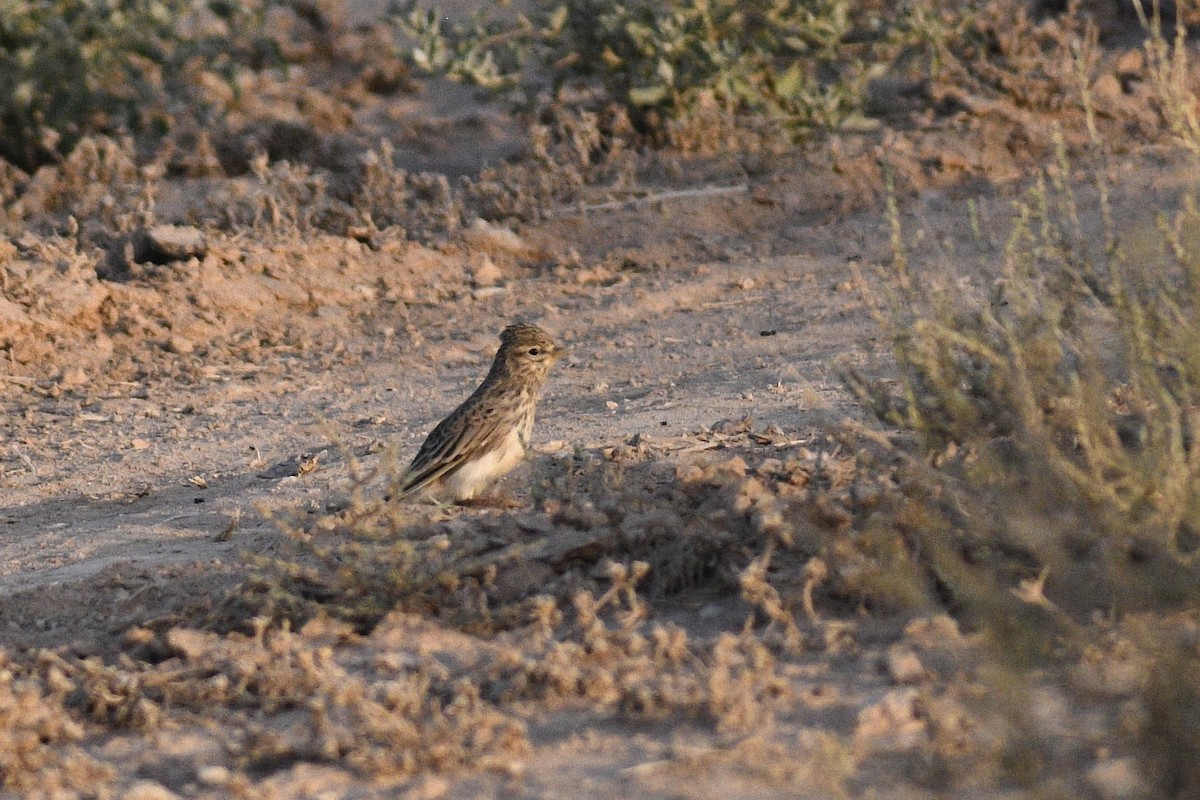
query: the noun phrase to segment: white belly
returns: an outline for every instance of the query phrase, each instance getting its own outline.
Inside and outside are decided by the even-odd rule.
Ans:
[[[442,492],[457,501],[471,499],[495,480],[511,470],[524,458],[525,450],[524,425],[514,428],[499,447],[477,458],[464,463],[460,468],[442,479]]]

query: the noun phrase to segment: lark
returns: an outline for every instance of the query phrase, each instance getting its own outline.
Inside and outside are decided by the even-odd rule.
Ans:
[[[538,396],[550,369],[561,354],[561,349],[545,331],[533,324],[514,324],[505,328],[500,336],[501,343],[488,374],[476,390],[429,434],[391,496],[397,499],[415,495],[424,495],[461,502],[473,500],[492,483],[517,465],[523,458],[528,447],[533,427]]]

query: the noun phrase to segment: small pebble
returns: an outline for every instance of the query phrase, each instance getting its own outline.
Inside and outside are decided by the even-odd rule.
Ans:
[[[174,800],[180,796],[172,792],[157,782],[146,780],[135,782],[123,795],[126,800]]]
[[[219,765],[207,765],[198,769],[197,773],[197,777],[200,783],[207,786],[224,786],[230,781],[231,775],[230,771],[226,767]]]
[[[895,684],[912,684],[919,683],[926,679],[927,673],[923,665],[916,654],[906,648],[898,646],[892,646],[887,652],[885,660],[888,675]]]

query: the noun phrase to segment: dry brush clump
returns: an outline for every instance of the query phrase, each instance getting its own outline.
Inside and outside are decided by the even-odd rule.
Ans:
[[[1198,240],[1200,222],[1194,198],[1184,198],[1178,210],[1158,212],[1155,220],[1116,221],[1105,164],[1109,154],[1086,106],[1093,151],[1090,169],[1076,172],[1061,134],[1055,135],[1056,159],[1016,204],[1000,248],[999,266],[968,267],[934,286],[916,275],[895,198],[890,201],[894,246],[891,260],[865,288],[891,338],[901,377],[899,394],[850,372],[848,382],[883,421],[912,437],[906,445],[868,434],[906,463],[901,486],[906,499],[880,521],[902,533],[904,556],[926,574],[955,613],[988,633],[1017,686],[1029,686],[1029,665],[1052,665],[1074,699],[1087,692],[1071,682],[1110,633],[1098,620],[1110,616],[1119,634],[1143,649],[1145,663],[1117,694],[1136,710],[1117,723],[1122,749],[1138,753],[1147,783],[1175,797],[1196,776],[1183,755],[1196,732],[1194,681],[1187,677],[1200,663],[1191,630],[1199,596],[1200,454],[1195,441],[1200,406]],[[1188,96],[1185,69],[1169,72],[1175,94],[1159,93],[1164,105]],[[1166,70],[1161,37],[1146,45],[1151,65]],[[1100,220],[1095,224],[1084,214],[1078,186],[1091,183],[1088,209]],[[1032,777],[1043,777],[1053,767],[1040,763]],[[996,223],[974,218],[976,232]],[[1188,129],[1176,126],[1186,146]]]
[[[330,514],[279,519],[289,538],[287,552],[263,560],[253,592],[261,596],[264,612],[302,622],[321,609],[368,629],[393,607],[433,615],[450,624],[483,633],[529,623],[531,596],[550,594],[569,604],[580,590],[600,591],[593,570],[606,559],[647,564],[641,587],[652,599],[703,589],[743,593],[785,637],[794,635],[787,620],[798,609],[811,616],[813,587],[855,604],[865,602],[861,548],[871,548],[867,538],[842,536],[853,527],[866,528],[871,514],[899,495],[888,465],[873,465],[868,454],[802,450],[765,456],[754,451],[778,438],[777,432],[753,433],[749,420],[723,428],[734,433],[703,432],[686,444],[640,434],[612,447],[577,451],[556,461],[551,472],[531,486],[532,510],[523,512],[447,511],[385,501],[371,487],[387,470],[353,470],[361,477]],[[673,460],[669,454],[682,448],[697,452],[732,445],[751,448],[741,456]],[[834,567],[809,563],[828,558]],[[910,592],[914,606],[925,602]]]
[[[417,5],[397,21],[398,39],[408,46],[414,66],[515,95],[528,105],[532,96],[555,95],[555,102],[572,100],[593,111],[611,104],[621,107],[638,130],[661,142],[683,143],[713,138],[691,135],[691,128],[715,123],[731,134],[718,144],[740,150],[755,129],[770,129],[775,138],[792,139],[816,127],[837,127],[860,117],[865,79],[879,27],[893,23],[897,16],[881,5],[862,9],[841,0],[814,2],[691,2],[668,5],[652,2],[610,3],[589,1],[534,5],[527,13],[481,12],[464,24],[444,25],[440,16]]]
[[[802,0],[795,2],[690,2],[681,4],[584,2],[536,4],[521,11],[489,9],[455,25],[417,3],[396,20],[398,50],[406,50],[415,70],[443,74],[492,89],[521,109],[546,109],[561,105],[603,115],[615,107],[630,122],[631,142],[667,146],[679,152],[709,155],[779,150],[822,131],[875,129],[881,120],[905,127],[967,111],[977,121],[994,120],[1014,131],[1013,146],[1044,155],[1051,149],[1038,115],[1070,117],[1073,144],[1083,142],[1080,91],[1091,87],[1105,127],[1135,129],[1147,136],[1158,135],[1145,59],[1106,49],[1121,27],[1137,25],[1132,10],[1103,14],[1078,2],[1052,13],[1047,4],[1017,3],[960,4],[929,0],[900,4]]]
[[[423,769],[446,768],[503,754],[522,752],[527,745],[522,725],[480,699],[478,686],[432,659],[389,658],[374,643],[356,636],[347,626],[315,620],[299,632],[270,627],[261,619],[254,635],[223,635],[176,629],[167,633],[166,644],[175,655],[152,668],[143,679],[148,691],[176,713],[185,709],[203,717],[245,709],[255,712],[229,753],[237,767],[254,772],[271,771],[298,760],[340,762],[363,774],[396,779]]]
[[[89,733],[88,726],[76,711],[80,701],[79,686],[58,658],[48,652],[31,660],[16,659],[0,652],[0,789],[18,792],[23,796],[32,798],[62,796],[101,790],[115,779],[113,770],[85,753],[80,745]]]
[[[121,130],[150,130],[166,124],[171,112],[171,93],[187,93],[189,63],[198,57],[232,53],[237,47],[228,41],[230,30],[254,14],[230,7],[217,25],[192,25],[188,32],[181,31],[180,17],[216,16],[211,8],[193,9],[189,4],[160,0],[99,7],[75,0],[58,0],[54,3],[9,5],[0,12],[0,33],[4,46],[0,60],[0,156],[25,169],[33,169],[71,150],[82,137],[95,133],[113,134]]]
[[[620,105],[614,104],[595,110],[580,109],[569,103],[551,103],[539,112],[528,128],[528,157],[520,162],[487,168],[477,176],[463,179],[461,194],[468,207],[475,213],[487,219],[508,219],[534,220],[561,213],[583,198],[590,187],[604,186],[609,193],[631,190],[637,185],[636,177],[653,159],[644,155],[642,142],[635,132],[627,113]]]
[[[532,489],[539,512],[447,512],[370,500],[366,492],[354,493],[340,512],[288,526],[291,545],[270,559],[259,559],[260,576],[235,593],[237,606],[297,621],[326,613],[348,620],[363,634],[383,625],[395,609],[467,632],[511,653],[481,674],[483,696],[502,705],[522,699],[582,703],[594,709],[640,719],[696,719],[728,732],[756,729],[789,703],[789,685],[779,672],[780,662],[814,650],[840,647],[840,628],[824,618],[833,610],[869,605],[879,611],[932,608],[932,593],[917,569],[906,586],[880,590],[872,571],[873,553],[883,547],[866,522],[899,497],[895,482],[858,454],[800,450],[772,457],[774,434],[752,432],[748,421],[729,435],[702,431],[698,449],[737,444],[745,456],[668,460],[679,444],[642,435],[600,451],[576,450]],[[693,594],[742,599],[743,624],[717,634],[700,636],[656,619],[656,602]]]
[[[228,789],[246,792],[256,779],[301,762],[336,763],[366,778],[396,782],[422,770],[497,763],[524,752],[529,746],[522,723],[482,698],[479,685],[470,676],[435,658],[403,653],[390,627],[373,639],[358,638],[345,624],[316,620],[297,633],[257,619],[254,633],[220,635],[177,627],[160,634],[135,628],[125,637],[130,654],[150,658],[150,662],[126,654],[113,663],[66,657],[47,650],[6,662],[0,689],[0,786],[33,797],[104,791],[122,780],[110,755],[98,758],[86,748],[106,738],[137,732],[147,735],[194,726],[222,725],[223,745],[216,757],[226,765]],[[192,769],[213,765],[210,753],[197,762]]]
[[[977,489],[977,499],[991,509],[987,541],[1030,557],[1036,566],[1064,576],[1083,560],[1100,571],[1087,582],[1097,593],[1090,602],[1135,607],[1144,603],[1188,601],[1197,509],[1194,500],[1198,473],[1192,429],[1200,377],[1193,358],[1199,330],[1192,320],[1196,297],[1188,239],[1197,219],[1189,204],[1173,218],[1162,220],[1164,239],[1160,252],[1091,251],[1085,231],[1073,228],[1076,204],[1064,179],[1039,181],[1016,210],[999,273],[971,279],[981,290],[969,293],[949,284],[918,290],[903,252],[894,255],[880,314],[892,332],[904,379],[904,396],[890,400],[860,384],[858,388],[886,421],[914,431],[934,462],[934,478]],[[1154,565],[1160,577],[1153,589],[1135,590],[1138,566]],[[952,528],[965,526],[968,515],[939,512]],[[1006,508],[1018,493],[1025,499]]]
[[[424,172],[413,174],[397,165],[394,146],[386,140],[363,157],[361,178],[352,203],[359,216],[358,222],[368,233],[394,227],[417,240],[424,241],[459,232],[467,215],[463,204],[461,190],[457,192],[445,175]]]
[[[535,622],[530,630],[504,636],[499,640],[516,645],[525,652],[512,666],[498,664],[485,688],[508,702],[521,699],[582,701],[591,708],[635,719],[699,719],[715,726],[719,731],[746,732],[768,725],[775,711],[787,702],[789,687],[777,670],[777,658],[771,647],[749,629],[738,634],[727,632],[711,638],[692,637],[680,626],[653,622],[651,612],[635,589],[650,569],[644,561],[625,565],[610,561],[602,566],[612,584],[599,596],[583,590],[572,599],[573,620],[565,621],[566,614],[548,595],[535,598]]]
[[[850,731],[828,732],[821,758],[839,766],[828,786],[839,791],[885,764],[902,764],[906,782],[933,789],[1048,785],[1066,770],[1077,788],[1098,747],[1134,748],[1118,726],[1138,723],[1134,710],[1154,673],[1150,663],[1130,655],[1127,634],[1113,629],[1090,648],[1081,628],[1031,590],[985,572],[1001,562],[969,561],[954,530],[929,526],[936,513],[951,514],[959,498],[935,495],[927,470],[887,446],[847,436],[843,444],[812,453],[745,424],[724,424],[681,443],[641,436],[595,451],[577,450],[534,486],[539,512],[445,511],[373,506],[359,496],[342,511],[292,531],[297,546],[262,566],[260,582],[239,590],[243,601],[267,613],[305,618],[326,613],[346,616],[364,638],[419,642],[415,627],[434,637],[485,702],[505,714],[529,707],[582,710],[628,721],[695,725],[729,744],[748,736],[784,729],[798,710],[835,702],[797,675],[827,661],[851,665],[865,647],[858,623],[892,621],[904,628],[904,644],[889,644],[879,666],[893,684],[861,708]],[[903,623],[905,615],[935,612],[946,605],[986,629],[980,608],[1016,627],[1055,625],[1065,667],[1029,679],[1011,666],[1021,652],[999,662],[944,614]],[[664,620],[662,608],[702,599],[734,608],[719,628]],[[1046,658],[1019,629],[1008,638],[1043,665]],[[1060,733],[1095,718],[1086,740]],[[712,445],[736,447],[737,456],[704,452]],[[1029,710],[1028,697],[1044,698],[1046,710]],[[987,577],[969,597],[962,588]],[[678,455],[690,446],[702,455]]]

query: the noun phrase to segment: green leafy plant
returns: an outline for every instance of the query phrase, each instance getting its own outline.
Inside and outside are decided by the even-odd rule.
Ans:
[[[412,63],[426,71],[443,73],[490,88],[504,88],[538,80],[546,73],[533,69],[537,61],[549,66],[549,78],[557,86],[581,77],[599,82],[608,98],[629,108],[642,124],[653,127],[656,119],[681,115],[703,100],[714,99],[727,113],[769,117],[793,128],[842,125],[858,112],[865,78],[854,49],[844,43],[854,25],[848,0],[758,0],[748,3],[725,0],[700,0],[672,5],[649,2],[614,3],[573,0],[501,22],[479,13],[466,25],[444,26],[438,14],[415,5],[397,19],[398,27],[411,42]]]
[[[267,51],[264,37],[254,35],[261,10],[255,3],[250,6],[202,8],[214,21],[187,34],[180,33],[180,20],[201,10],[181,0],[121,0],[117,2],[91,2],[87,0],[58,0],[34,3],[0,2],[0,156],[27,170],[54,160],[87,134],[126,131],[164,131],[169,123],[171,99],[188,98],[191,82],[189,76],[195,59],[214,65],[241,49],[240,57],[260,57]],[[250,35],[230,36],[230,30],[250,30]]]
[[[843,56],[838,47],[851,27],[847,2],[698,2],[672,5],[666,10],[653,4],[607,4],[583,1],[569,5],[565,27],[578,67],[598,73],[615,97],[638,109],[682,109],[703,93],[709,93],[728,111],[787,118],[801,124],[835,125],[847,117],[855,105],[851,76],[844,70],[830,69],[830,80],[821,81],[817,74]]]

